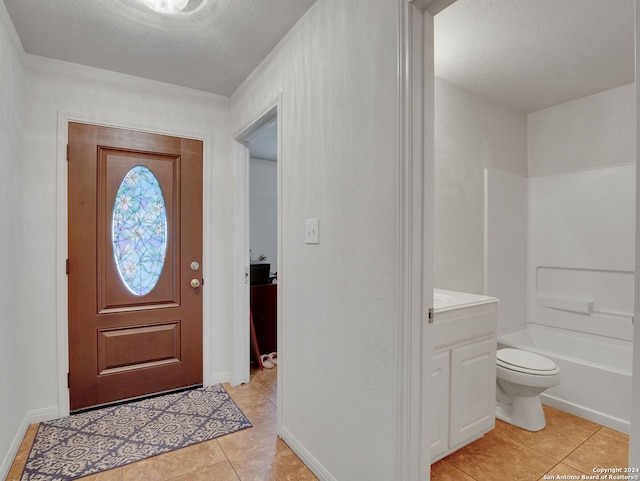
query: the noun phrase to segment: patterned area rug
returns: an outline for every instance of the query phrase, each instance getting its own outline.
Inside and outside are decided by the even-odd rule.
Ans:
[[[82,413],[40,424],[20,481],[67,481],[115,468],[157,455],[212,439],[250,427],[251,424],[221,385],[176,393]]]

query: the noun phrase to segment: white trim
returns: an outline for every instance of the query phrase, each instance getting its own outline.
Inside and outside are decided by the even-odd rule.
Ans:
[[[230,371],[224,371],[217,373],[213,373],[208,380],[208,382],[205,382],[204,385],[208,386],[230,382],[232,375]]]
[[[79,117],[58,112],[58,119],[56,171],[56,268],[56,328],[57,332],[58,410],[58,417],[64,417],[69,415],[70,408],[69,391],[67,384],[67,376],[69,363],[68,340],[68,289],[66,273],[66,266],[68,239],[67,199],[68,195],[66,148],[68,141],[68,122]]]
[[[14,459],[20,447],[29,425],[28,413],[23,419],[16,433],[13,438],[8,450],[0,466],[0,479],[7,479],[10,470],[13,464]]]
[[[56,418],[58,413],[58,406],[51,406],[51,407],[28,411],[23,419],[14,436],[7,452],[0,466],[0,479],[6,479],[14,461],[16,455],[21,445],[29,427],[29,425],[38,423]]]
[[[457,0],[428,0],[425,2],[425,8],[428,13],[434,16],[455,2]]]
[[[483,178],[483,204],[484,202],[483,213],[484,217],[483,222],[483,293],[485,296],[489,296],[489,170],[484,167]]]
[[[283,260],[285,255],[283,247],[283,237],[282,233],[284,205],[283,186],[283,134],[283,99],[281,94],[275,102],[275,111],[278,116],[277,121],[277,147],[276,151],[277,167],[277,269],[278,280],[277,299],[277,344],[279,352],[278,357],[282,359],[281,353],[285,352],[286,359],[286,349],[283,348],[284,344],[284,328],[285,324],[284,307],[285,292],[283,278]],[[277,375],[277,391],[276,395],[278,432],[282,431],[284,404],[282,394],[284,392],[282,380],[282,372],[286,372],[286,366],[280,363]]]
[[[634,40],[635,54],[636,130],[636,228],[635,251],[635,273],[633,339],[632,400],[632,409],[630,423],[629,454],[629,466],[640,467],[640,404],[639,400],[640,394],[640,277],[640,168],[638,168],[638,160],[640,156],[640,84],[638,80],[640,73],[640,66],[638,59],[640,40],[638,33],[640,26],[640,0],[635,0],[634,5],[635,13],[635,31]]]
[[[30,410],[25,417],[27,425],[40,423],[51,420],[56,418],[58,411],[58,406],[49,406],[51,407],[32,410]],[[26,433],[26,428],[24,432]]]
[[[264,106],[232,136],[236,142],[243,144],[258,130],[276,114],[281,114],[282,93]],[[280,144],[278,144],[278,154],[280,150]]]
[[[433,35],[432,16],[424,11],[425,4],[417,5],[407,0],[399,0],[400,18],[399,33],[399,138],[400,142],[399,163],[399,247],[398,256],[399,278],[398,332],[397,419],[397,462],[396,479],[415,481],[430,479],[430,435],[428,419],[429,408],[426,390],[431,371],[431,356],[423,356],[423,352],[430,352],[426,311],[432,303],[432,222],[433,199],[431,186],[433,185],[433,75],[428,75],[434,68],[426,68],[433,58],[433,50],[429,51],[427,35]]]
[[[540,393],[540,400],[543,404],[574,415],[620,432],[628,435],[630,431],[630,422],[583,406],[549,394],[546,392]],[[636,463],[632,466],[638,466]]]
[[[323,481],[337,481],[337,479],[305,448],[303,444],[296,439],[286,428],[282,428],[281,437],[291,449],[313,473],[317,478]]]
[[[233,286],[234,298],[233,345],[232,354],[233,358],[231,382],[234,386],[244,383],[248,383],[250,379],[250,368],[249,359],[250,353],[249,306],[249,219],[248,214],[249,198],[249,149],[242,143],[237,140],[234,144],[233,154],[235,186],[234,191],[234,211],[234,267]]]
[[[185,131],[160,125],[153,125],[100,117],[85,114],[59,111],[57,125],[56,184],[56,293],[57,304],[56,311],[58,393],[57,417],[69,416],[70,409],[69,392],[67,385],[67,375],[69,363],[68,342],[68,292],[66,268],[68,238],[67,197],[68,192],[66,148],[68,141],[68,122],[76,122],[115,128],[127,129],[199,140],[203,141],[203,258],[202,263],[204,279],[211,278],[213,253],[212,240],[212,180],[213,176],[212,153],[213,138],[211,134],[201,132]],[[225,382],[229,379],[227,373],[213,373],[212,294],[213,282],[206,282],[203,288],[203,385],[210,385],[216,382]]]
[[[411,373],[411,364],[412,356],[407,347],[410,343],[411,331],[410,313],[411,299],[411,279],[410,266],[412,249],[406,238],[410,238],[411,214],[409,210],[411,205],[410,184],[410,156],[412,141],[410,133],[411,115],[411,84],[408,70],[411,64],[411,23],[413,7],[404,0],[399,0],[399,20],[398,83],[399,105],[399,144],[400,148],[398,169],[399,173],[398,250],[398,291],[399,295],[398,310],[398,372],[396,377],[397,407],[396,479],[410,479],[408,474],[415,457],[413,446],[419,444],[419,438],[411,427],[411,418],[415,409],[412,405],[412,384],[415,380]]]

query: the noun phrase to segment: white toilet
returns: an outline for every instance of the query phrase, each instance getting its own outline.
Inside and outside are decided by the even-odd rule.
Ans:
[[[523,350],[510,348],[505,348],[497,350],[496,418],[529,431],[539,431],[545,427],[546,422],[539,395],[548,388],[560,384],[560,370],[553,361],[543,356]]]

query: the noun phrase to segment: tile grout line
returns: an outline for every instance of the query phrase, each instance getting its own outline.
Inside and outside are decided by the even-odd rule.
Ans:
[[[225,457],[225,458],[231,467],[236,476],[239,481],[243,481],[239,474],[235,466],[227,454],[224,449],[220,444],[218,439],[216,439],[217,442]]]
[[[602,429],[602,425],[594,431],[585,439],[559,461],[555,459],[536,448],[519,442],[514,440],[511,440],[520,446],[529,448],[539,453],[557,461],[549,470],[542,474],[542,477],[564,462],[570,455],[581,447],[590,439]],[[573,469],[575,469],[583,474],[582,471],[572,466],[567,465]]]
[[[602,430],[603,426],[599,426],[596,430],[591,432],[583,441],[566,455],[562,459],[558,460],[553,458],[547,454],[532,446],[528,446],[528,445],[513,439],[510,440],[521,448],[531,449],[553,460],[556,463],[548,469],[545,473],[543,473],[539,479],[548,473],[561,464],[574,452],[581,447],[590,439],[595,435]],[[456,466],[451,465],[463,473],[467,476],[475,481],[480,481],[480,480],[464,470],[463,468]],[[578,471],[582,473],[581,470],[569,465],[572,469],[576,469]]]
[[[563,458],[561,462],[563,462],[573,453],[580,448],[589,440],[594,436],[601,431],[603,426],[600,426],[597,430],[593,432],[581,443]],[[584,474],[588,473],[584,473],[579,469],[572,466],[568,465],[569,466]]]
[[[446,457],[441,459],[438,462],[444,461],[445,462],[452,467],[457,470],[461,472],[465,475],[467,476],[471,479],[475,481],[482,481],[480,480],[469,473],[465,471],[465,470],[446,461]]]
[[[236,466],[222,446],[218,440],[218,443],[225,457],[225,458],[232,468],[236,476],[239,481],[242,481],[242,478],[239,473],[236,467]]]
[[[265,389],[259,382],[254,384],[257,393],[261,399],[261,404],[268,405],[277,408],[277,403],[271,398],[274,394],[274,390]],[[221,444],[219,438],[215,438],[217,445],[224,455],[225,461],[221,461],[217,463],[212,463],[207,466],[211,467],[225,462],[229,463],[238,481],[243,481],[236,467]],[[116,474],[115,479],[122,481],[126,478],[123,467],[118,467],[119,473]],[[166,481],[176,480],[195,471],[190,471],[187,473],[182,473],[178,476],[169,479]],[[228,391],[227,393],[229,396],[240,408],[245,413],[238,403]],[[26,432],[22,442],[24,442],[27,436]],[[16,462],[15,458],[12,464]],[[24,468],[23,465],[20,474]],[[31,439],[31,444],[34,442]]]

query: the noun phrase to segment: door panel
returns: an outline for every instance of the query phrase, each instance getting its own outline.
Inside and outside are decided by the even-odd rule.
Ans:
[[[179,178],[180,158],[175,156],[132,152],[124,153],[122,151],[98,147],[98,204],[103,207],[99,211],[98,232],[98,256],[101,260],[99,305],[102,312],[124,307],[129,308],[140,306],[147,308],[152,305],[159,307],[170,305],[177,305],[178,298],[179,274],[176,263],[179,256],[176,251],[178,247],[180,219],[176,216],[180,209],[180,189]],[[139,165],[143,166],[151,170],[160,185],[165,202],[168,225],[175,228],[168,228],[168,248],[165,255],[164,268],[157,283],[151,292],[147,295],[132,299],[131,292],[121,280],[113,256],[112,227],[113,207],[116,200],[116,195],[125,175],[133,168]],[[178,274],[178,279],[174,279],[174,273]]]
[[[202,142],[193,140],[98,126],[69,123],[68,209],[69,229],[69,352],[70,408],[74,410],[202,383],[202,295],[200,287],[190,287],[191,279],[201,280],[202,248]],[[193,261],[198,263],[196,270],[191,267]]]
[[[495,337],[460,347],[451,350],[451,443],[450,447],[455,447],[492,429],[495,425],[496,345]]]
[[[180,323],[176,322],[171,323],[108,329],[102,329],[98,331],[98,374],[100,375],[172,363],[180,362],[180,349],[181,345],[180,330]]]

